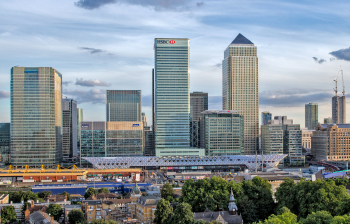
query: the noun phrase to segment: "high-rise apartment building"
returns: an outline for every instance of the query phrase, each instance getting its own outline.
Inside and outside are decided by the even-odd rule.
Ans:
[[[13,67],[11,70],[11,164],[15,166],[21,166],[25,165],[36,166],[44,165],[51,166],[58,164],[61,160],[62,156],[62,110],[61,106],[62,94],[62,75],[57,71],[50,67]]]
[[[230,44],[226,49],[224,53],[224,59],[222,65],[223,79],[222,77],[223,99],[223,110],[238,110],[244,117],[244,154],[255,154],[258,149],[259,127],[259,109],[258,86],[258,68],[257,47],[240,33]]]
[[[83,120],[83,109],[81,108],[77,108],[77,133],[78,131],[77,136],[78,149],[80,149],[80,129],[81,125],[80,124]]]
[[[201,113],[201,117],[200,122],[201,126],[200,133],[200,147],[205,148],[205,152],[206,156],[238,155],[243,155],[244,151],[244,121],[243,116],[236,111],[228,111],[208,110]]]
[[[263,125],[267,125],[269,122],[270,121],[272,120],[272,113],[268,112],[270,111],[265,111],[263,112],[262,112],[261,116],[262,120],[261,124]]]
[[[154,43],[155,57],[155,66],[153,75],[154,109],[154,120],[155,144],[156,156],[190,155],[190,148],[190,79],[189,50],[189,39],[182,39],[156,38]]]
[[[72,159],[78,157],[77,138],[78,134],[77,129],[77,117],[78,119],[77,110],[77,103],[74,99],[67,99],[62,99],[62,127],[63,125],[62,134],[62,151],[63,159],[64,163],[68,163],[72,162]]]
[[[208,110],[208,93],[200,92],[192,92],[194,93],[190,93],[190,125],[191,139],[190,146],[193,147],[199,147],[200,139],[200,130],[199,121],[201,116],[201,112]]]
[[[141,104],[141,90],[107,90],[106,95],[106,121],[141,121],[142,117]]]
[[[332,123],[337,124],[345,124],[346,122],[346,100],[345,96],[333,96],[332,99]]]
[[[10,123],[0,123],[0,162],[2,163],[6,163],[10,162]]]
[[[308,103],[310,104],[305,104],[305,127],[310,130],[316,129],[315,128],[318,123],[318,104],[316,103]]]

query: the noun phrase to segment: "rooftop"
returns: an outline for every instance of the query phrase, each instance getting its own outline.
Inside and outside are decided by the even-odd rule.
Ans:
[[[240,32],[234,40],[233,40],[231,44],[246,44],[253,45],[253,44],[250,40],[245,37],[244,37]]]

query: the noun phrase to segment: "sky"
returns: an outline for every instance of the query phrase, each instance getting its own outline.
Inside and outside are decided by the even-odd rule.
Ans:
[[[37,67],[53,67],[63,75],[63,96],[77,100],[79,108],[83,108],[85,121],[105,121],[105,93],[107,89],[118,90],[128,89],[135,90],[142,90],[142,107],[150,123],[151,116],[152,69],[154,65],[154,38],[190,38],[190,92],[197,91],[209,92],[209,109],[222,109],[222,70],[221,66],[225,49],[240,32],[257,46],[259,62],[259,111],[271,111],[273,116],[283,115],[293,119],[295,123],[305,126],[304,115],[306,103],[319,103],[319,121],[323,123],[323,118],[331,116],[331,98],[334,94],[334,79],[338,76],[339,96],[342,91],[342,79],[339,70],[340,65],[343,71],[346,96],[350,98],[350,9],[350,2],[346,0],[331,1],[327,0],[312,1],[308,0],[119,0],[13,0],[9,1],[1,0],[0,8],[0,122],[10,122],[10,69],[14,66]],[[350,120],[350,109],[347,103],[347,116]]]

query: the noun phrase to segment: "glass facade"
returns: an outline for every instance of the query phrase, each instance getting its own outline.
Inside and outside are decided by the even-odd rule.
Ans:
[[[282,124],[267,124],[261,126],[261,149],[263,153],[263,154],[267,155],[268,154],[283,154],[283,133]]]
[[[4,163],[8,163],[10,160],[10,123],[0,123],[0,162]]]
[[[62,93],[62,75],[57,71],[50,67],[13,67],[11,70],[11,164],[15,166],[25,166],[23,165],[38,166],[42,165],[51,166],[58,164],[61,160],[62,156],[62,111],[61,107]]]
[[[62,99],[62,116],[63,120],[62,149],[63,159],[66,163],[67,161],[72,159],[78,155],[77,142],[77,103],[75,100],[71,99]]]
[[[190,85],[190,76],[189,72],[190,68],[189,63],[189,39],[176,39],[156,38],[154,43],[155,55],[154,84],[154,123],[156,156],[161,156],[163,151],[169,156],[177,154],[177,150],[182,151],[181,148],[187,148],[186,152],[190,146]]]
[[[199,120],[201,115],[200,113],[204,111],[208,110],[208,93],[200,92],[194,92],[190,94],[190,128],[191,138],[190,145],[192,147],[199,147],[200,139]]]
[[[83,109],[81,108],[77,108],[77,145],[79,150],[80,146],[80,124],[83,120]]]
[[[309,129],[310,130],[314,130],[316,126],[318,123],[318,104],[316,103],[308,103],[310,104],[305,104],[305,127]]]
[[[266,111],[262,112],[262,120],[261,124],[263,125],[267,125],[269,122],[270,121],[272,120],[272,114],[270,112]]]
[[[250,41],[242,35],[240,33],[231,44],[226,49],[224,53],[224,59],[222,63],[222,71],[223,77],[222,82],[223,106],[223,110],[238,110],[244,117],[244,153],[248,155],[255,155],[258,149],[259,123],[259,109],[258,86],[258,68],[257,47]]]
[[[292,165],[300,165],[305,163],[305,158],[302,154],[302,132],[300,129],[300,125],[298,124],[289,124],[287,125],[283,125],[284,136],[283,145],[283,153],[288,155],[285,160],[286,163]]]
[[[106,121],[141,121],[142,117],[141,112],[141,90],[107,90],[106,97],[107,97],[106,102]]]
[[[244,120],[243,116],[236,111],[212,111],[208,110],[201,113],[200,125],[201,135],[200,147],[205,149],[206,156],[212,156],[235,155],[244,155]]]
[[[81,157],[105,157],[105,144],[106,122],[81,122],[80,127],[81,132],[80,153]],[[80,166],[87,166],[89,163],[84,160],[80,159]]]
[[[114,157],[137,156],[143,156],[143,130],[142,121],[136,122],[81,122],[81,144],[80,149],[81,157]],[[86,161],[81,160],[81,166],[87,165]]]

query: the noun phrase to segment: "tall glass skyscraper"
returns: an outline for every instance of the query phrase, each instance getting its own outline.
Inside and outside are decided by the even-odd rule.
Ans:
[[[237,110],[240,114],[244,116],[244,154],[255,154],[258,149],[259,125],[259,109],[258,86],[258,68],[257,47],[249,40],[241,34],[239,34],[226,49],[224,53],[224,59],[222,64],[223,80],[222,78],[223,96],[223,110]]]
[[[80,125],[83,120],[83,109],[81,108],[77,108],[77,130],[78,134],[77,135],[78,151],[80,147],[80,136],[81,132],[80,129],[81,125]]]
[[[156,38],[154,43],[155,55],[154,84],[154,120],[155,142],[156,156],[171,155],[180,155],[180,151],[185,148],[189,149],[190,145],[190,84],[189,45],[189,39],[178,39]]]
[[[199,121],[201,116],[201,112],[208,110],[208,93],[200,92],[192,92],[194,93],[190,93],[190,124],[191,140],[190,145],[191,143],[191,147],[199,147],[200,139],[200,132]]]
[[[141,107],[141,90],[107,90],[106,96],[107,98],[106,103],[106,121],[141,121],[142,117],[141,112],[142,114]]]
[[[61,160],[62,156],[62,111],[61,107],[62,93],[62,75],[57,71],[50,67],[13,67],[11,70],[11,164],[14,166],[25,166],[23,165],[38,166],[42,165],[51,166],[58,164]]]
[[[62,118],[63,122],[62,127],[63,125],[62,134],[62,150],[63,158],[64,162],[68,165],[70,161],[71,162],[74,157],[77,157],[78,153],[77,142],[77,117],[78,119],[77,112],[77,103],[74,99],[62,99]]]
[[[5,163],[6,163],[10,162],[10,123],[0,123],[0,162]]]
[[[337,124],[345,124],[346,122],[346,99],[344,95],[342,96],[333,96],[332,99],[332,123]]]
[[[305,104],[305,127],[309,129],[310,130],[314,130],[318,123],[318,104],[316,103],[308,103],[310,104]]]
[[[261,113],[262,120],[261,125],[267,125],[269,121],[273,120],[272,119],[272,115],[269,111],[265,111]]]

